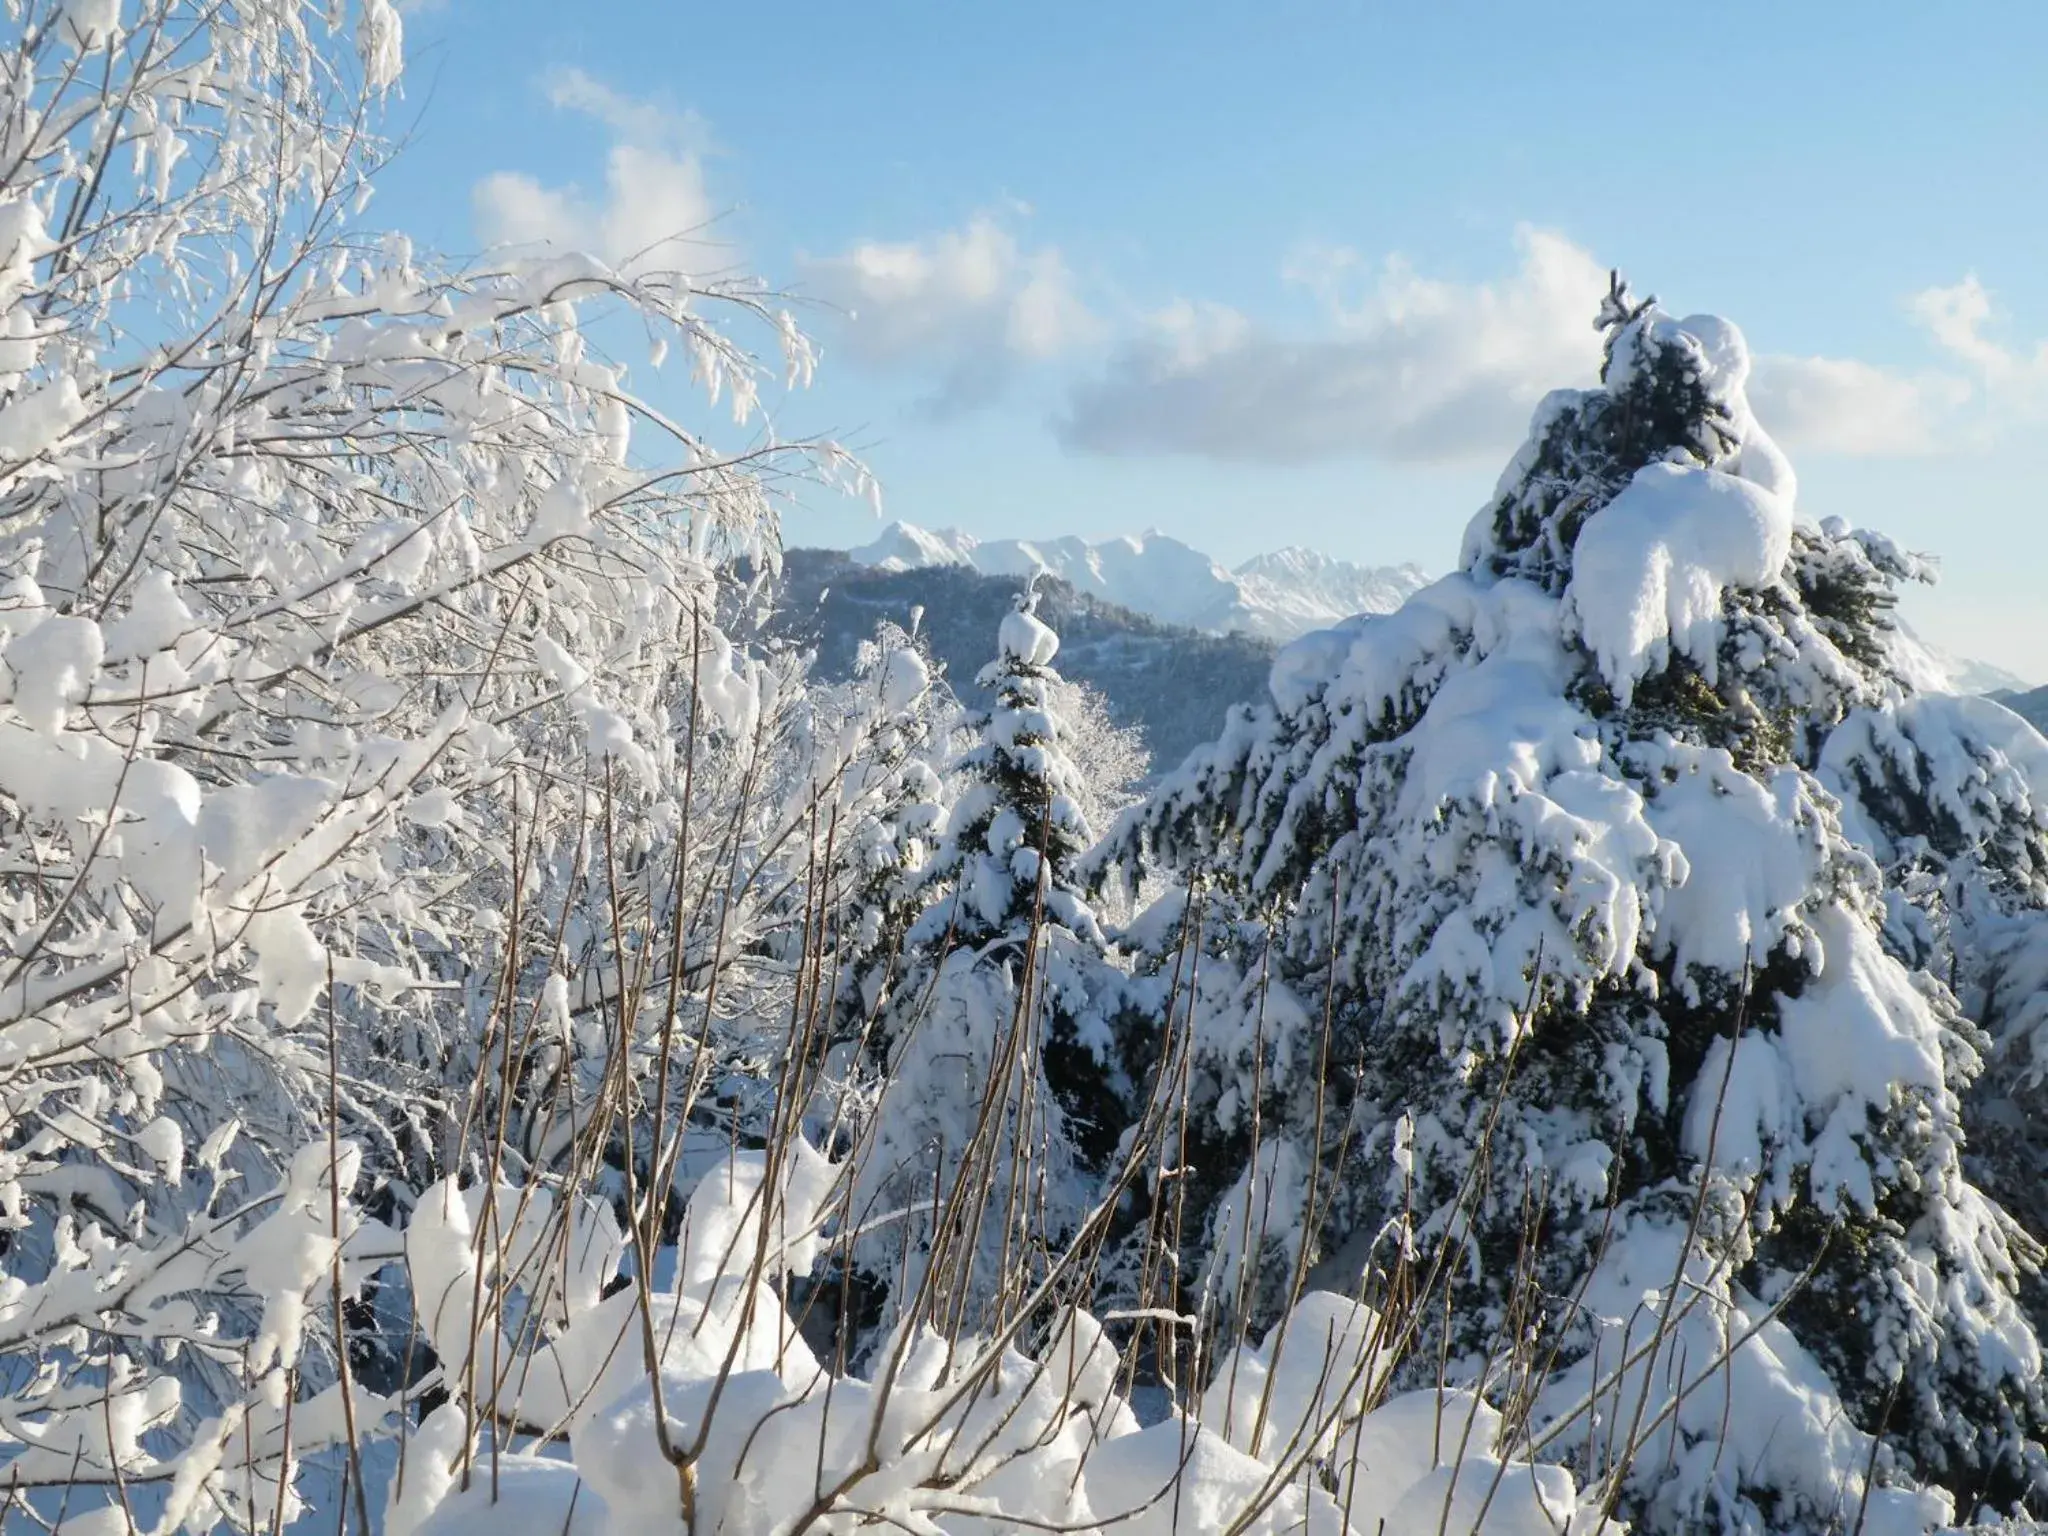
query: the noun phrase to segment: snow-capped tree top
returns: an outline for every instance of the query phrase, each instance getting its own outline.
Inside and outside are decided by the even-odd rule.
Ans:
[[[1476,515],[1466,531],[1460,563],[1466,571],[1524,575],[1556,591],[1571,577],[1570,553],[1582,521],[1651,463],[1703,468],[1738,477],[1792,505],[1797,483],[1787,459],[1757,422],[1745,394],[1750,365],[1747,343],[1733,324],[1712,314],[1673,320],[1650,301],[1635,303],[1618,281],[1601,313],[1607,336],[1600,388],[1554,391],[1538,404],[1526,443],[1506,467],[1491,503]]]
[[[1094,837],[1080,806],[1086,795],[1067,749],[1073,735],[1053,704],[1053,689],[1062,681],[1049,664],[1059,645],[1057,634],[1035,615],[1038,595],[1033,587],[1017,595],[998,628],[998,657],[981,670],[978,680],[996,694],[991,708],[968,717],[976,738],[955,764],[969,779],[950,814],[944,842],[929,872],[933,881],[957,881],[965,906],[942,903],[928,911],[918,931],[928,937],[963,921],[955,936],[968,941],[1008,930],[1018,936],[1029,926],[1043,878],[1045,912],[1099,946],[1099,926],[1078,892],[1072,866]]]
[[[1034,584],[1013,598],[1013,611],[1002,620],[998,635],[999,653],[998,666],[1007,662],[1042,668],[1050,665],[1059,647],[1058,635],[1036,616],[1039,594]]]

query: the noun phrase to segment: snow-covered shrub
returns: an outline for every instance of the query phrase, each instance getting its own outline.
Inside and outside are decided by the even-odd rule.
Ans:
[[[776,1149],[736,1154],[695,1182],[676,1246],[658,1255],[651,1286],[617,1276],[621,1239],[606,1206],[508,1185],[427,1190],[406,1236],[410,1274],[452,1395],[416,1431],[383,1524],[385,1536],[627,1536],[879,1531],[955,1536],[1049,1529],[1191,1536],[1446,1530],[1462,1536],[1620,1536],[1562,1467],[1516,1461],[1501,1440],[1501,1419],[1468,1394],[1421,1391],[1378,1402],[1380,1321],[1370,1309],[1332,1294],[1310,1294],[1192,1413],[1173,1408],[1143,1424],[1125,1390],[1130,1364],[1087,1310],[1058,1307],[1043,1332],[962,1333],[907,1319],[877,1349],[873,1369],[858,1375],[814,1354],[782,1296],[848,1234],[830,1231],[846,1173],[797,1138]]]
[[[305,1156],[337,1111],[352,1145],[337,1176],[395,1216],[402,1189],[479,1157],[542,1164],[585,1146],[596,1103],[694,1094],[717,1059],[764,1050],[712,977],[751,948],[772,862],[818,778],[786,674],[736,653],[710,620],[714,569],[735,550],[773,551],[774,515],[761,468],[843,470],[831,448],[722,434],[648,407],[585,327],[638,329],[687,357],[710,399],[749,424],[763,372],[744,339],[756,332],[800,382],[811,354],[758,284],[552,252],[451,270],[357,226],[380,155],[364,126],[400,74],[402,23],[387,0],[318,8],[295,0],[30,0],[12,7],[0,75],[0,908],[8,945],[0,994],[0,1285],[10,1487],[44,1477],[22,1447],[75,1445],[77,1479],[97,1486],[237,1482],[193,1518],[263,1529],[293,1478],[276,1460],[281,1412],[305,1444],[336,1433],[314,1393],[334,1378],[333,1274],[314,1235],[297,1254],[252,1242],[248,1223],[320,1216]],[[78,1429],[81,1404],[119,1398],[115,1454]],[[666,1044],[686,1010],[701,1048],[669,1078]],[[355,1228],[347,1187],[323,1220]]]
[[[1131,935],[1156,990],[1191,1011],[1187,1131],[1165,1150],[1182,1273],[1202,1276],[1174,1309],[1269,1318],[1304,1281],[1420,1290],[1397,1373],[1448,1371],[1514,1409],[1534,1442],[1608,1476],[1650,1530],[1806,1530],[1853,1519],[1865,1467],[1898,1488],[1872,1500],[1864,1528],[1924,1529],[1949,1503],[2026,1497],[2044,1470],[2040,1346],[2014,1295],[2037,1249],[1965,1175],[1960,1095],[1978,1071],[1984,1038],[1924,956],[1902,947],[1897,862],[1872,857],[1842,744],[1912,738],[1925,711],[1891,660],[1890,585],[1922,571],[1883,540],[1799,520],[1793,472],[1746,404],[1747,347],[1725,320],[1675,319],[1616,288],[1601,318],[1608,344],[1600,388],[1552,394],[1465,541],[1461,568],[1386,617],[1296,643],[1275,664],[1270,705],[1241,710],[1114,835],[1104,858],[1130,875],[1164,867],[1183,886]],[[1936,792],[2001,805],[2018,793],[2004,768],[1978,775],[1955,751]],[[2015,872],[2040,859],[2024,815],[2000,849]],[[1131,1041],[1160,1006],[1141,997]]]

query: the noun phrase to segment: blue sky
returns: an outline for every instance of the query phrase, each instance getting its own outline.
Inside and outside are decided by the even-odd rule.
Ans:
[[[1982,4],[1965,12],[1885,3],[1650,8],[1559,5],[795,4],[708,7],[638,0],[423,0],[407,10],[409,75],[392,123],[410,133],[374,216],[458,253],[503,236],[621,244],[707,216],[729,259],[809,298],[825,362],[813,389],[775,405],[780,429],[850,439],[881,477],[886,515],[994,536],[1165,530],[1230,562],[1291,542],[1361,561],[1447,568],[1543,388],[1586,381],[1595,355],[1588,292],[1611,263],[1680,312],[1711,309],[1740,323],[1758,357],[1753,399],[1800,469],[1802,512],[1873,525],[1943,559],[1944,582],[1908,610],[1934,640],[2048,682],[2048,508],[2033,449],[2048,422],[2048,92],[2048,8]],[[792,542],[864,543],[877,527],[864,507],[819,494],[790,515]]]

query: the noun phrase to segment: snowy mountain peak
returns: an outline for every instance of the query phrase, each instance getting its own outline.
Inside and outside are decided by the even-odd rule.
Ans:
[[[1348,563],[1308,547],[1295,545],[1286,547],[1253,557],[1238,566],[1235,573],[1241,576],[1286,577],[1311,577],[1333,569],[1347,568]]]
[[[1364,612],[1390,612],[1428,580],[1416,566],[1369,568],[1296,546],[1253,558],[1234,571],[1178,539],[1157,530],[1091,541],[1074,535],[1044,540],[982,540],[956,529],[933,531],[896,521],[872,543],[849,552],[854,562],[887,571],[960,564],[990,575],[1025,576],[1040,571],[1061,577],[1080,591],[1167,622],[1218,634],[1238,632],[1282,642]]]
[[[899,521],[889,523],[876,541],[849,552],[856,563],[883,570],[897,571],[947,565],[973,566],[972,553],[978,542],[973,536],[956,529],[928,530]]]
[[[1280,638],[1330,626],[1354,615],[1392,612],[1429,581],[1426,573],[1412,563],[1389,567],[1365,567],[1298,546],[1292,546],[1245,561],[1234,573],[1248,603],[1270,615],[1268,632]]]

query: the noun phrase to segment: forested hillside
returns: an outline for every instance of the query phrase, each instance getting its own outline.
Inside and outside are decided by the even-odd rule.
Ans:
[[[1114,721],[1141,731],[1155,773],[1176,764],[1195,746],[1214,737],[1230,705],[1262,698],[1276,646],[1244,635],[1214,636],[1170,625],[1084,594],[1056,576],[1039,580],[1041,612],[1062,637],[1061,670],[1067,678],[1100,692]],[[988,659],[989,637],[1028,578],[984,575],[955,564],[889,571],[864,566],[837,552],[797,548],[784,553],[782,575],[754,600],[767,610],[761,622],[764,633],[816,651],[818,675],[834,682],[852,676],[860,648],[883,622],[917,630],[963,702],[981,706],[988,697],[975,678]]]

